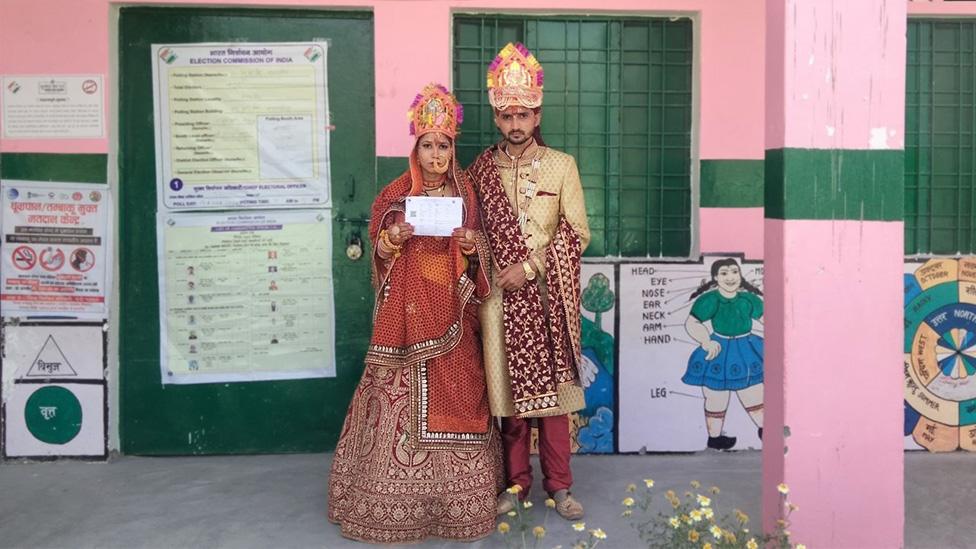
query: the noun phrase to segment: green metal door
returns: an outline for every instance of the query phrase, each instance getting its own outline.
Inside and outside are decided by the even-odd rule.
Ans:
[[[119,254],[120,268],[120,431],[122,452],[133,454],[195,454],[323,451],[334,447],[350,397],[361,372],[362,359],[369,336],[371,296],[367,261],[351,262],[345,256],[346,242],[356,234],[366,235],[362,224],[375,192],[373,33],[372,14],[341,11],[138,8],[121,9],[119,50],[120,54]],[[159,363],[159,317],[155,217],[156,204],[152,88],[149,46],[154,43],[322,41],[331,40],[328,71],[331,116],[335,129],[332,134],[333,266],[336,320],[337,378],[266,382],[162,386]]]
[[[507,42],[521,41],[538,57],[546,74],[542,131],[547,144],[576,156],[582,179],[593,238],[585,255],[639,257],[652,256],[687,257],[691,250],[691,139],[693,42],[691,21],[654,18],[559,17],[521,17],[486,15],[457,15],[454,20],[454,89],[466,109],[466,118],[458,146],[460,160],[467,165],[486,145],[498,139],[486,93],[485,76],[487,65]]]

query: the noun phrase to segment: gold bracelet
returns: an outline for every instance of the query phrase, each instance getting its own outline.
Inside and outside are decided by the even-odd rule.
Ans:
[[[402,245],[396,245],[391,242],[388,232],[385,229],[380,231],[380,238],[383,244],[386,245],[389,250],[393,255],[393,257],[400,257],[402,249]]]

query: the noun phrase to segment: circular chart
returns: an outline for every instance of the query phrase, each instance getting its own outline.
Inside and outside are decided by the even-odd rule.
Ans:
[[[905,308],[904,375],[906,410],[905,435],[911,434],[917,443],[931,451],[976,450],[976,258],[934,258],[908,269],[905,275]]]

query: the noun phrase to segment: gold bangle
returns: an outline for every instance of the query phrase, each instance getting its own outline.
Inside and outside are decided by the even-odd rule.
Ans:
[[[380,238],[383,244],[387,247],[394,257],[400,257],[402,249],[402,245],[396,245],[391,242],[388,232],[385,229],[380,231]]]

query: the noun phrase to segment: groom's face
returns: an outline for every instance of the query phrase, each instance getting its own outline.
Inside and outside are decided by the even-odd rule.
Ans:
[[[541,112],[536,112],[523,106],[510,106],[503,110],[496,110],[494,119],[496,124],[504,138],[510,143],[514,145],[519,145],[524,143],[531,138],[533,132],[541,121]]]

